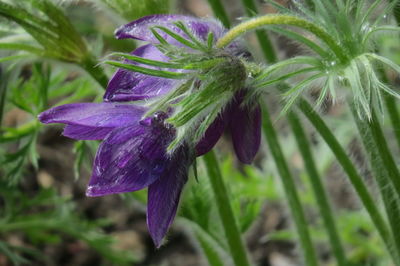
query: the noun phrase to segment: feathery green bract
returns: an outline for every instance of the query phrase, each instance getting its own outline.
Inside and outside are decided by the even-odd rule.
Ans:
[[[125,63],[118,62],[118,61],[107,60],[103,63],[107,64],[120,68],[152,76],[167,78],[174,79],[181,79],[188,75],[184,73],[173,72],[164,70],[159,70],[138,66],[133,64]]]
[[[293,58],[282,61],[268,67],[257,76],[251,85],[256,88],[253,94],[257,94],[268,89],[267,87],[284,80],[294,84],[297,89],[285,93],[287,101],[284,111],[288,110],[299,96],[309,89],[320,86],[322,90],[315,106],[319,107],[328,96],[335,100],[339,88],[346,94],[353,98],[358,114],[371,119],[371,107],[383,113],[383,106],[382,93],[386,92],[393,96],[400,98],[399,92],[385,84],[381,81],[377,72],[380,67],[386,66],[400,74],[400,67],[389,59],[376,54],[374,45],[379,35],[375,33],[388,31],[397,35],[400,28],[393,25],[381,25],[389,22],[383,19],[390,15],[391,10],[397,1],[387,4],[381,0],[372,2],[365,0],[358,1],[352,0],[343,0],[330,1],[312,0],[312,9],[298,1],[294,1],[294,10],[289,9],[271,1],[269,2],[282,13],[300,16],[317,25],[333,38],[341,50],[344,60],[339,58],[322,40],[313,40],[298,33],[278,26],[271,26],[272,30],[295,40],[309,48],[313,54],[306,61],[303,56]],[[299,77],[307,79],[306,83],[299,81]],[[293,70],[293,68],[302,68],[304,72]]]
[[[2,0],[0,3],[0,16],[4,17],[20,25],[26,32],[30,34],[41,47],[31,45],[10,43],[0,43],[0,49],[22,50],[42,56],[58,59],[63,61],[80,63],[88,58],[87,46],[81,37],[76,31],[68,19],[60,8],[48,0],[32,0],[10,4]]]
[[[247,76],[246,63],[251,68],[255,68],[238,57],[229,54],[219,49],[214,48],[214,37],[211,32],[206,41],[199,40],[183,22],[179,21],[174,24],[180,31],[174,31],[165,27],[155,26],[150,29],[159,43],[156,47],[163,53],[171,59],[167,62],[148,59],[129,54],[114,53],[110,56],[120,56],[125,59],[124,62],[106,60],[104,63],[128,70],[152,76],[181,80],[170,93],[154,101],[147,102],[150,108],[144,117],[161,110],[168,111],[171,106],[174,112],[167,121],[177,129],[177,135],[174,141],[168,146],[168,151],[172,151],[185,141],[189,143],[197,143],[205,132],[238,90],[245,88],[245,83]],[[165,38],[161,36],[160,31],[177,41],[178,45],[168,43]]]
[[[179,144],[186,140],[190,140],[190,143],[197,143],[211,124],[222,110],[233,97],[236,92],[245,87],[245,81],[247,77],[247,71],[239,58],[229,56],[225,56],[223,61],[217,64],[211,68],[199,73],[196,78],[190,81],[189,93],[180,101],[174,105],[175,111],[172,117],[168,119],[168,122],[177,127],[177,138],[172,142],[168,148],[172,152]],[[191,131],[196,128],[195,132]]]

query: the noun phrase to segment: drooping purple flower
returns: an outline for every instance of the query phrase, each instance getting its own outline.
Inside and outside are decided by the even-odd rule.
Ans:
[[[68,104],[52,108],[40,114],[38,119],[43,123],[62,123],[66,124],[63,134],[74,139],[88,140],[99,139],[103,140],[97,152],[93,167],[93,172],[86,192],[87,196],[102,196],[111,194],[135,191],[148,187],[148,203],[147,220],[150,233],[157,247],[159,246],[174,218],[182,189],[187,180],[188,170],[193,158],[184,144],[171,155],[167,154],[166,149],[170,142],[174,139],[175,130],[164,121],[168,116],[164,113],[158,113],[141,121],[145,108],[130,104],[104,103],[82,103],[78,104]]]
[[[220,114],[206,132],[204,136],[196,146],[197,156],[201,156],[211,150],[222,135],[226,128],[230,131],[235,152],[240,161],[247,164],[251,163],[259,149],[261,136],[261,111],[258,103],[254,103],[254,106],[243,105],[243,101],[247,90],[243,89],[237,92],[225,111]],[[226,30],[219,21],[212,19],[202,19],[189,16],[179,15],[150,15],[142,18],[122,26],[115,32],[117,38],[120,39],[130,38],[145,41],[149,43],[136,49],[132,54],[146,58],[162,61],[169,61],[169,58],[163,54],[154,46],[160,43],[154,36],[150,29],[154,26],[163,26],[177,33],[186,38],[188,37],[174,24],[179,21],[183,22],[199,40],[206,41],[209,32],[214,33],[214,41],[223,36]],[[104,99],[106,101],[130,101],[160,97],[166,94],[177,87],[183,81],[150,76],[119,69],[116,72],[110,81]],[[244,47],[238,42],[234,42],[223,51],[236,56],[249,54]],[[160,31],[159,34],[171,44],[191,50],[191,48],[185,46],[167,34]]]
[[[171,153],[167,153],[167,148],[174,139],[176,134],[175,129],[166,122],[167,114],[163,112],[158,112],[149,117],[142,118],[148,110],[140,105],[134,105],[131,101],[148,100],[156,100],[179,86],[185,80],[174,80],[118,69],[110,80],[102,103],[82,103],[62,105],[46,111],[39,115],[39,120],[43,123],[62,123],[66,124],[63,134],[68,137],[80,140],[102,140],[95,158],[92,175],[86,192],[87,196],[97,196],[134,191],[148,187],[147,222],[150,234],[156,246],[159,247],[175,216],[181,192],[188,176],[188,170],[195,156],[200,156],[211,150],[226,129],[230,130],[236,155],[244,163],[251,163],[259,147],[261,118],[260,109],[256,102],[252,107],[244,104],[246,89],[239,90],[230,102],[209,127],[200,141],[191,145],[195,147],[193,152],[185,142]],[[146,41],[147,44],[136,49],[132,54],[149,59],[166,62],[170,59],[156,48],[158,41],[149,29],[156,25],[161,25],[183,36],[188,37],[173,23],[183,21],[198,39],[205,41],[210,31],[214,34],[214,42],[223,35],[226,31],[218,21],[178,15],[155,15],[142,18],[121,27],[115,32],[118,39],[131,38]],[[225,52],[238,56],[246,52],[240,44],[235,42],[226,48]],[[191,52],[191,48],[185,47],[167,34],[159,32],[169,43]]]

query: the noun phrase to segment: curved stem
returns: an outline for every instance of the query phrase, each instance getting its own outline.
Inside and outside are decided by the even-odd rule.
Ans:
[[[316,266],[318,263],[314,248],[312,243],[304,213],[296,188],[294,181],[284,156],[271,120],[268,110],[264,104],[263,107],[263,131],[276,164],[276,166],[281,177],[281,179],[287,199],[291,211],[304,253],[306,265],[311,266]]]
[[[343,62],[347,62],[347,57],[340,46],[336,42],[329,34],[319,27],[313,23],[301,18],[295,16],[289,15],[264,15],[264,16],[253,18],[238,25],[229,30],[223,37],[218,40],[217,45],[218,48],[222,48],[226,46],[239,36],[249,31],[263,26],[272,25],[289,25],[301,28],[306,30],[312,33],[323,41],[329,46],[339,59]]]
[[[311,105],[304,99],[300,99],[298,106],[303,113],[315,128],[327,144],[348,176],[354,188],[378,231],[378,232],[390,252],[393,241],[392,241],[389,229],[378,208],[375,203],[375,201],[370,194],[361,177],[358,173],[355,167],[346,153],[334,135],[317,113],[316,113]],[[391,254],[395,260],[397,258],[391,253]]]
[[[250,265],[248,259],[246,251],[243,242],[241,238],[240,232],[231,207],[230,202],[226,188],[219,168],[218,162],[215,155],[213,151],[211,151],[206,154],[203,157],[213,192],[219,215],[223,226],[230,251],[234,262],[236,266],[246,266]]]
[[[309,146],[310,145],[307,138],[298,116],[291,112],[289,112],[287,116],[298,145],[301,154],[304,161],[305,165],[314,194],[328,234],[332,248],[333,253],[336,258],[338,265],[341,266],[348,265],[346,261],[345,253],[337,230],[333,216],[332,217],[333,211],[331,207],[324,187],[314,161],[312,153]]]

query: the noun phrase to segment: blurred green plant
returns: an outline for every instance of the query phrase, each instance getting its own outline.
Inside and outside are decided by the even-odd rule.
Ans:
[[[83,242],[113,264],[126,265],[135,261],[135,257],[129,252],[119,251],[112,247],[114,241],[112,237],[105,234],[99,229],[109,224],[106,220],[89,221],[77,214],[74,203],[68,198],[58,196],[55,189],[40,189],[32,199],[26,192],[16,189],[9,190],[2,179],[0,186],[0,192],[2,196],[3,206],[0,212],[0,252],[7,256],[14,265],[29,264],[29,258],[33,258],[46,264],[50,263],[51,258],[45,257],[39,249],[31,247],[43,244],[60,244],[62,240],[62,235],[67,235],[75,239]],[[22,246],[8,244],[7,239],[11,237],[20,237],[21,233],[27,239]]]
[[[318,171],[323,185],[327,171],[337,159],[348,175],[371,219],[361,210],[332,210],[340,238],[345,248],[347,262],[352,265],[389,265],[388,250],[395,254],[392,238],[400,242],[396,228],[400,204],[396,194],[396,180],[398,160],[392,158],[389,144],[380,144],[379,140],[388,140],[376,118],[367,125],[366,120],[373,118],[375,110],[387,114],[382,102],[387,95],[397,96],[397,87],[381,77],[399,70],[395,44],[399,36],[382,34],[388,31],[395,32],[399,29],[393,26],[381,27],[380,21],[393,25],[387,14],[392,6],[383,1],[337,1],[333,4],[318,0],[294,1],[294,10],[272,3],[275,7],[286,15],[292,15],[315,24],[330,34],[332,39],[340,44],[338,48],[286,28],[271,25],[268,29],[294,40],[309,48],[310,55],[280,61],[266,68],[255,83],[260,91],[271,85],[279,85],[284,79],[295,86],[284,87],[294,93],[284,107],[284,113],[291,108],[296,111],[294,103],[299,98],[299,107],[323,138],[317,137],[321,145],[307,144],[319,162],[310,165]],[[18,110],[26,115],[24,121],[15,127],[1,127],[0,136],[0,175],[1,208],[0,213],[0,251],[15,264],[27,264],[29,258],[48,261],[39,250],[10,244],[6,241],[11,234],[21,233],[33,244],[59,243],[65,234],[86,243],[114,264],[124,264],[136,260],[129,254],[123,254],[110,248],[112,240],[97,229],[108,224],[103,221],[91,222],[77,214],[72,200],[61,197],[52,189],[40,189],[31,200],[19,185],[28,167],[38,168],[37,140],[42,128],[36,121],[37,114],[49,106],[85,100],[100,101],[100,93],[87,77],[71,75],[58,61],[76,64],[86,70],[104,87],[108,79],[98,67],[93,68],[97,61],[83,37],[75,30],[59,1],[33,0],[21,2],[0,0],[0,16],[9,20],[0,19],[0,53],[6,56],[0,57],[0,122],[7,111]],[[248,231],[258,218],[265,201],[282,203],[287,198],[275,176],[283,169],[282,178],[293,178],[294,192],[298,194],[299,210],[304,208],[305,213],[316,213],[321,204],[315,197],[309,169],[284,170],[293,162],[286,160],[297,153],[292,134],[284,138],[285,146],[279,144],[276,135],[272,140],[275,150],[282,150],[271,157],[281,160],[277,167],[268,154],[260,169],[253,167],[236,168],[231,156],[221,160],[221,172],[227,187],[227,195],[239,230],[242,235]],[[198,242],[210,265],[232,264],[228,242],[215,203],[216,199],[204,165],[199,163],[199,184],[191,183],[185,193],[179,221],[190,229]],[[358,139],[348,114],[336,121],[326,116],[320,117],[309,104],[299,97],[312,84],[318,84],[324,78],[322,89],[314,102],[317,107],[323,106],[329,97],[337,96],[336,88],[349,87],[355,94],[354,117],[360,130],[360,136],[383,199],[373,201],[365,181],[359,173],[368,170],[368,166],[358,167],[346,152],[349,142]],[[167,13],[171,1],[151,0],[147,1],[101,0],[103,10],[112,10],[128,20],[155,13]],[[82,169],[90,169],[96,142],[75,142],[74,174],[77,178]],[[327,229],[322,219],[317,218],[308,224],[304,220],[300,226],[306,229],[317,244],[328,245]],[[290,227],[266,235],[261,241],[284,240],[294,242],[299,238]],[[273,64],[277,57],[265,32],[258,30],[257,35],[266,59]],[[226,26],[230,24],[226,11],[219,0],[209,0],[210,4]],[[251,0],[242,0],[248,15],[258,14],[257,8]],[[147,200],[144,192],[123,195],[128,201],[133,198],[141,203]],[[399,136],[395,116],[388,106],[395,135]],[[362,110],[367,113],[365,121],[356,120]],[[386,207],[385,217],[381,216],[382,205]],[[384,11],[375,15],[376,11],[385,6]],[[296,112],[287,112],[288,116],[297,116]],[[377,46],[384,57],[375,53]],[[385,65],[393,69],[381,71]],[[380,235],[389,248],[382,245]],[[297,64],[302,67],[293,69],[292,64]],[[300,128],[307,125],[301,120]],[[307,73],[313,74],[300,80]],[[15,28],[15,22],[22,27]],[[118,54],[127,58],[127,54]],[[306,150],[299,145],[301,151]]]
[[[60,7],[49,0],[29,0],[27,1],[10,4],[5,1],[0,1],[0,16],[20,25],[33,39],[24,38],[22,43],[18,38],[19,36],[13,32],[9,35],[0,39],[0,49],[23,51],[36,56],[59,60],[65,62],[73,63],[77,64],[87,71],[103,88],[107,85],[108,79],[103,72],[101,68],[96,67],[97,61],[91,53],[81,35],[78,34]],[[13,57],[8,59],[14,59],[18,54]]]
[[[144,1],[140,0],[100,0],[100,2],[106,5],[106,6],[122,16],[122,17],[128,21],[131,21],[144,16],[154,14],[163,14],[168,13],[171,4],[171,0],[148,0]],[[91,0],[95,3],[99,2]]]
[[[38,167],[38,155],[36,149],[37,138],[42,127],[36,118],[39,113],[47,108],[49,101],[56,104],[63,104],[78,101],[87,98],[94,98],[98,95],[98,91],[93,84],[85,78],[81,77],[68,81],[68,73],[61,71],[52,75],[52,69],[49,64],[33,63],[29,77],[19,77],[13,82],[8,83],[9,92],[5,97],[7,100],[3,107],[6,112],[13,109],[26,115],[26,119],[16,127],[1,127],[0,142],[12,148],[13,152],[7,149],[0,150],[0,162],[3,166],[2,170],[5,181],[12,185],[16,185],[21,179],[23,175],[24,167],[28,162],[33,165],[36,170]],[[77,148],[79,162],[76,167],[82,166],[83,157],[81,149],[85,147],[78,147]]]

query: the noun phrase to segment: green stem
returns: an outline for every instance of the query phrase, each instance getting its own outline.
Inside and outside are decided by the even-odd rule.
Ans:
[[[396,99],[390,95],[386,95],[385,99],[385,103],[392,125],[394,129],[394,133],[399,147],[400,149],[400,129],[398,128],[400,124],[400,115],[396,105]],[[398,26],[400,26],[400,4],[396,4],[394,8],[393,9],[393,13],[396,20]],[[388,83],[388,80],[383,70],[381,70],[382,74],[384,78],[384,82]]]
[[[303,113],[315,128],[333,152],[339,163],[348,176],[350,181],[374,224],[377,229],[379,234],[390,252],[392,243],[390,232],[386,223],[378,209],[375,203],[375,201],[370,194],[361,177],[347,154],[334,135],[321,118],[314,110],[312,106],[304,99],[300,99],[298,106]]]
[[[93,57],[89,55],[81,61],[80,66],[95,80],[106,90],[108,82],[108,78],[105,74],[103,70],[100,66],[97,66],[98,63],[96,61]]]
[[[312,153],[310,149],[310,145],[301,124],[300,120],[293,112],[289,112],[287,116],[298,145],[301,154],[304,161],[306,170],[307,170],[314,194],[327,231],[328,233],[333,253],[339,265],[347,265],[345,254],[335,223],[333,216],[332,218],[333,211],[331,207],[324,187],[321,181],[321,178],[316,168]]]
[[[375,112],[372,109],[372,120],[368,122],[370,127],[373,138],[379,152],[379,154],[386,169],[396,191],[398,196],[400,197],[400,173],[386,141],[386,139]]]
[[[222,177],[216,157],[213,151],[211,151],[206,154],[203,157],[211,185],[221,221],[224,229],[230,251],[234,262],[236,266],[245,266],[250,265],[248,259],[247,255],[234,214],[233,213],[227,191]]]
[[[296,188],[294,181],[284,156],[271,120],[267,107],[263,105],[263,131],[276,164],[285,192],[286,197],[292,214],[304,253],[306,265],[311,266],[316,266],[318,263],[314,248],[312,243],[304,213]]]
[[[251,30],[261,27],[269,25],[289,25],[298,27],[308,31],[312,33],[326,43],[332,50],[341,61],[346,62],[348,57],[344,54],[342,49],[330,35],[321,28],[313,23],[301,18],[295,16],[289,15],[282,15],[278,14],[276,15],[266,15],[259,17],[253,18],[244,22],[239,24],[228,31],[223,37],[218,40],[217,45],[218,48],[222,48],[226,46],[239,36]]]
[[[393,13],[395,18],[398,25],[400,25],[400,5],[398,4],[397,3],[393,9]],[[390,2],[396,1],[398,0],[393,0]]]
[[[3,133],[2,130],[2,124],[4,113],[5,107],[5,103],[7,88],[7,78],[6,73],[3,73],[3,72],[0,65],[0,80],[2,80],[2,82],[0,84],[0,135],[1,137]]]
[[[293,180],[280,146],[275,132],[273,128],[269,116],[266,106],[263,106],[263,114],[264,120],[268,117],[268,121],[263,122],[271,125],[271,126],[264,126],[264,134],[270,136],[267,140],[272,147],[271,150],[276,164],[281,176],[288,199],[289,204],[295,221],[296,227],[300,237],[300,241],[304,250],[305,258],[307,265],[318,265],[317,259],[305,221],[305,217],[302,208]],[[273,64],[277,59],[275,52],[266,32],[261,30],[257,30],[256,34],[266,60]],[[245,7],[248,15],[251,16],[257,13],[256,5],[254,4],[253,0],[242,0],[243,4]],[[266,128],[268,128],[268,132],[266,132]]]
[[[396,105],[396,99],[391,95],[387,93],[384,93],[384,99],[387,111],[389,113],[389,117],[392,125],[395,138],[400,149],[400,131],[398,127],[400,124],[400,115]],[[382,81],[386,84],[389,84],[389,80],[384,70],[379,68],[378,72]]]
[[[392,183],[384,166],[384,162],[378,151],[377,145],[374,140],[373,134],[368,122],[364,121],[360,119],[354,105],[350,104],[350,108],[357,126],[364,148],[369,158],[370,163],[374,176],[379,188],[390,224],[395,246],[392,247],[391,253],[398,255],[395,262],[399,262],[400,240],[400,231],[396,229],[400,223],[400,208],[399,210],[400,202]]]
[[[226,13],[221,1],[219,0],[208,0],[209,4],[210,4],[215,15],[222,23],[226,28],[230,28],[230,21],[228,16],[227,13]]]
[[[262,51],[267,62],[271,63],[275,63],[277,60],[276,54],[274,50],[273,46],[267,34],[264,30],[256,30],[256,35]],[[242,2],[245,8],[246,12],[247,15],[251,17],[258,13],[257,7],[253,0],[242,0]]]
[[[394,134],[399,148],[400,148],[400,127],[399,129],[400,121],[400,116],[399,111],[396,104],[396,99],[392,96],[387,94],[384,98],[385,99],[385,103],[392,125]]]

